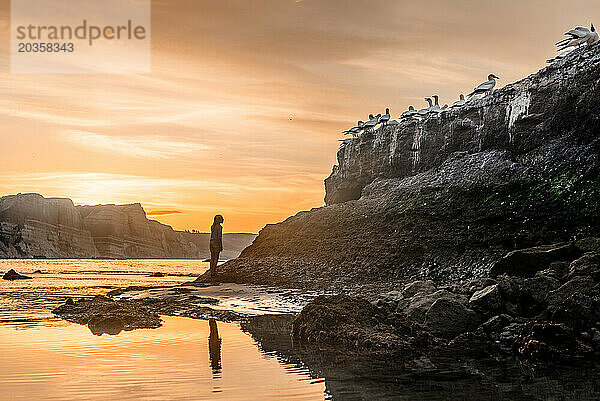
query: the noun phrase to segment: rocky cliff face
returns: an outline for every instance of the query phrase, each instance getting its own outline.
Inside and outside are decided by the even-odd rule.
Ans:
[[[204,258],[209,257],[208,246],[209,234],[175,231],[172,227],[147,218],[144,210],[140,204],[115,205],[75,206],[70,199],[58,198],[45,198],[38,194],[20,194],[0,197],[0,257],[90,258],[94,257],[107,258]],[[251,234],[225,234],[223,257],[230,258],[238,256],[242,249],[249,245],[256,235]]]
[[[35,257],[66,257],[81,258],[98,256],[92,237],[85,228],[83,220],[70,199],[62,198],[45,198],[37,194],[19,194],[0,197],[0,257],[20,257],[25,255]]]
[[[578,52],[520,81],[495,91],[493,95],[421,121],[406,121],[395,127],[384,127],[341,146],[332,174],[325,181],[327,206],[298,214],[279,224],[266,226],[255,241],[237,260],[223,266],[223,279],[315,287],[348,286],[354,284],[381,286],[422,278],[431,278],[437,281],[459,281],[485,275],[493,262],[510,250],[547,243],[559,242],[600,233],[600,98],[600,45]]]

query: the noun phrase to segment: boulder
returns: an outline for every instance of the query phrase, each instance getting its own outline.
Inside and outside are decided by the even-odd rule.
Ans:
[[[68,321],[88,326],[90,330],[93,334],[100,335],[107,333],[113,335],[120,333],[123,329],[127,331],[142,328],[156,328],[161,326],[161,321],[159,316],[153,309],[132,300],[115,300],[99,295],[89,299],[84,299],[74,302],[69,297],[63,305],[56,308],[52,311],[54,314]]]
[[[436,300],[431,306],[426,313],[425,320],[425,324],[439,333],[441,337],[448,338],[453,338],[462,333],[475,329],[481,322],[481,318],[477,313],[472,310],[467,308],[463,303],[451,298],[442,298]]]
[[[564,280],[569,270],[569,261],[560,261],[558,262],[554,262],[550,264],[550,267],[541,271],[537,272],[536,275],[542,275],[554,278],[558,280]]]
[[[364,349],[384,348],[397,346],[403,341],[397,334],[394,326],[387,313],[364,299],[341,294],[330,296],[318,296],[309,303],[294,320],[292,324],[292,335],[296,342],[316,343],[321,345],[342,346]],[[414,323],[405,322],[409,325]]]
[[[439,290],[430,294],[418,293],[409,300],[401,301],[398,306],[398,309],[400,309],[404,302],[408,303],[403,312],[411,319],[420,323],[424,322],[426,317],[426,313],[433,304],[433,303],[439,299],[453,299],[463,304],[467,304],[467,298],[464,296],[455,294],[445,290]],[[401,310],[396,311],[401,312]]]
[[[504,327],[513,322],[513,319],[509,315],[504,314],[500,315],[497,315],[490,318],[480,326],[484,331],[488,333],[497,332],[501,332]]]
[[[561,285],[560,281],[555,278],[542,274],[536,274],[536,276],[532,278],[528,278],[523,281],[522,289],[523,293],[529,295],[532,301],[538,304],[543,304],[550,292],[556,289]]]
[[[578,276],[591,276],[596,282],[600,281],[600,253],[588,252],[578,259],[577,259],[570,264],[569,267],[568,280]]]
[[[575,259],[580,253],[579,249],[572,243],[561,243],[559,244],[549,245],[512,251],[492,265],[489,275],[495,277],[504,274],[515,276],[528,277],[532,277],[537,272],[548,268],[552,262]]]
[[[593,252],[600,253],[600,238],[596,237],[587,237],[589,238],[584,238],[576,241],[575,243],[576,247],[580,250],[581,253]]]
[[[498,284],[494,284],[486,287],[480,290],[475,292],[471,297],[469,301],[469,307],[479,312],[483,313],[492,312],[496,311],[502,307],[502,299],[499,288]]]
[[[575,292],[565,299],[551,307],[551,316],[550,320],[555,323],[563,323],[578,333],[584,332],[592,328],[596,321],[600,320],[600,298],[597,286],[588,293],[579,293]]]
[[[436,291],[436,287],[435,283],[431,280],[419,280],[406,285],[403,290],[402,294],[404,298],[411,298],[418,293],[430,294]]]
[[[492,285],[497,284],[496,280],[487,277],[483,278],[471,280],[463,286],[465,292],[472,296],[476,292],[481,290]]]
[[[3,279],[6,280],[12,281],[13,280],[17,280],[32,279],[32,277],[26,276],[18,273],[13,269],[11,269],[3,275]]]
[[[561,303],[574,294],[587,294],[594,288],[595,284],[594,280],[588,276],[580,276],[572,279],[555,290],[549,292],[546,298],[546,301],[548,305],[548,311],[553,312],[559,308]]]
[[[105,333],[111,335],[116,335],[125,329],[125,323],[120,317],[116,316],[93,316],[88,323],[88,327],[93,334],[100,336]]]

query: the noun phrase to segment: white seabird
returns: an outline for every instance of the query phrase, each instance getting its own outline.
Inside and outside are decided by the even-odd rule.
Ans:
[[[397,120],[390,120],[387,125],[392,126],[396,126],[400,124]]]
[[[473,92],[468,95],[469,99],[470,98],[475,95],[482,94],[491,94],[496,84],[496,80],[500,78],[493,74],[488,75],[488,81],[485,82],[476,87]]]
[[[372,129],[379,123],[379,119],[380,115],[374,116],[371,114],[369,115],[369,120],[366,122],[365,122],[363,126],[365,130],[366,131],[370,129]]]
[[[364,128],[364,122],[362,121],[358,121],[357,124],[357,126],[351,128],[345,131],[343,131],[343,134],[348,135],[346,134],[351,134],[354,136],[352,137],[357,137]]]
[[[567,49],[570,47],[579,47],[584,44],[590,45],[599,41],[600,39],[597,33],[593,24],[591,24],[591,30],[587,28],[583,27],[577,27],[564,34],[568,37],[556,43],[559,52],[560,51]]]
[[[434,101],[435,102],[433,106],[431,106],[429,112],[432,113],[440,113],[442,110],[439,104],[439,96],[437,95],[433,95]]]
[[[453,108],[460,107],[464,106],[466,102],[465,98],[463,94],[460,94],[459,99],[459,100],[453,103],[451,107]]]
[[[414,108],[412,105],[410,105],[408,110],[404,112],[401,114],[400,118],[409,118],[414,116],[418,113]]]
[[[425,101],[427,101],[429,105],[429,107],[418,110],[417,114],[420,116],[425,116],[430,111],[433,106],[433,104],[431,98],[425,98]]]
[[[391,117],[389,108],[386,108],[386,114],[382,115],[379,119],[379,122],[383,124],[382,125],[386,126]]]

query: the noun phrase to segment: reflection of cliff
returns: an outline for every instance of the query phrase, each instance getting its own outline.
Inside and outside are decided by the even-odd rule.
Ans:
[[[91,257],[114,258],[205,258],[209,256],[208,247],[209,234],[175,231],[172,227],[147,218],[144,210],[140,204],[118,205],[75,206],[70,199],[56,198],[45,198],[38,194],[20,194],[0,197],[0,257],[86,258]],[[254,234],[224,234],[224,258],[236,257],[255,238]]]

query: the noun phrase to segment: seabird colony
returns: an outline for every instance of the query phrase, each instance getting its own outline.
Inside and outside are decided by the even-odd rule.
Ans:
[[[486,96],[492,93],[496,85],[496,81],[500,78],[494,74],[490,74],[487,81],[480,84],[467,96],[469,100],[465,100],[465,96],[460,94],[459,99],[453,103],[450,107],[447,104],[440,108],[438,95],[433,95],[434,102],[430,97],[424,98],[429,106],[418,110],[411,105],[407,111],[405,111],[400,115],[399,120],[421,119],[433,114],[438,114],[450,108],[454,109],[462,107],[467,104],[470,100],[481,95]],[[590,29],[583,27],[577,27],[565,33],[567,37],[556,43],[557,49],[560,53],[552,59],[546,61],[550,63],[563,59],[575,48],[579,49],[583,45],[589,46],[594,44],[600,42],[600,38],[593,24],[591,24]],[[396,120],[391,120],[390,108],[386,108],[386,114],[369,115],[369,120],[365,122],[359,120],[356,126],[342,132],[345,134],[350,134],[355,138],[359,136],[361,132],[372,131],[380,123],[382,126],[391,125],[395,126],[401,124]],[[344,143],[350,142],[353,138],[348,138],[340,141]]]

